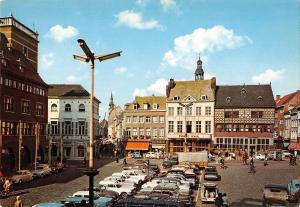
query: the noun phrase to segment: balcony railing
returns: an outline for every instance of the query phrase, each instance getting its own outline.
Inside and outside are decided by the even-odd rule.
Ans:
[[[8,17],[0,18],[0,27],[3,26],[13,26],[24,32],[31,37],[36,40],[38,40],[38,34],[27,27],[15,19],[12,16]]]

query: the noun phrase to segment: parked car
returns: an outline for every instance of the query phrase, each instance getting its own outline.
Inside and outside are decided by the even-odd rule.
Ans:
[[[138,159],[143,157],[142,156],[140,153],[141,152],[136,151],[134,153],[133,151],[132,158]]]
[[[284,157],[288,157],[292,154],[287,150],[282,150],[282,156]]]
[[[20,183],[32,181],[34,177],[33,173],[28,170],[19,170],[21,171],[17,171],[16,174],[11,177],[10,176],[10,180],[14,183]]]
[[[170,160],[164,160],[162,164],[163,167],[166,168],[171,168],[174,164],[174,162]]]
[[[159,154],[155,152],[149,152],[145,154],[145,158],[154,159],[158,159],[159,158]]]
[[[50,166],[51,170],[51,173],[57,173],[65,171],[64,170],[64,164],[62,163],[57,163],[55,164]]]
[[[35,170],[32,172],[35,177],[42,178],[45,176],[50,175],[52,170],[51,169],[49,165],[45,164],[39,164],[36,169],[37,170]]]
[[[204,183],[202,187],[201,188],[201,193],[200,191],[201,197],[200,195],[202,203],[209,202],[215,202],[215,200],[219,192],[218,187],[216,183]]]
[[[285,186],[280,185],[276,185],[270,184],[272,185],[265,185],[263,192],[263,206],[268,206],[278,204],[283,205],[287,202],[288,198],[288,188]]]
[[[221,180],[221,176],[215,171],[216,172],[205,172],[204,175],[204,180],[214,180],[218,181]]]
[[[125,184],[121,185],[120,183],[116,183],[112,182],[112,183],[104,185],[101,185],[100,183],[100,189],[103,190],[110,190],[115,192],[119,194],[120,196],[124,198],[128,196],[128,195],[132,195],[134,193],[135,189],[136,188],[132,185],[129,185]]]
[[[271,160],[282,161],[283,153],[282,155],[282,150],[276,150],[269,152],[268,156]]]
[[[262,153],[258,154],[255,156],[255,159],[260,160],[265,160],[265,156],[266,158],[265,154],[260,154]]]
[[[150,199],[132,198],[125,198],[127,199],[123,199],[119,200],[115,206],[116,207],[138,207],[143,206],[160,207],[184,207],[184,203],[177,200],[158,199]],[[192,204],[191,207],[193,207]]]
[[[64,204],[58,203],[39,203],[41,204],[37,204],[31,207],[64,207]]]

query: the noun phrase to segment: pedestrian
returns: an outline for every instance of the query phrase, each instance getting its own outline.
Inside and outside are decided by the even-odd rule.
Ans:
[[[84,157],[83,164],[85,167],[87,162],[86,158],[87,157]]]
[[[223,204],[222,195],[221,193],[218,193],[218,195],[215,200],[215,206],[218,207],[222,207]]]
[[[225,192],[222,196],[222,204],[223,202],[222,207],[228,207],[229,206],[228,202],[228,198]]]
[[[20,196],[18,196],[17,195],[16,200],[14,204],[14,207],[23,207],[22,202]]]
[[[127,165],[127,161],[126,158],[124,158],[123,163],[123,165]]]

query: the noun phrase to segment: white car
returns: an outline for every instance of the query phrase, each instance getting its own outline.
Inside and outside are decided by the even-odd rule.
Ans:
[[[283,150],[282,152],[282,156],[284,157],[288,157],[292,154],[287,150]]]
[[[39,164],[36,169],[37,170],[35,170],[32,172],[34,176],[42,178],[43,177],[47,175],[50,175],[52,171],[49,165],[45,164]]]
[[[101,180],[99,183],[99,185],[104,186],[106,186],[110,184],[119,184],[120,182],[116,180],[104,179],[105,180]]]
[[[255,159],[260,160],[264,160],[265,159],[265,155],[263,154],[257,154],[255,157]]]
[[[159,154],[155,152],[148,152],[147,154],[146,152],[145,158],[154,159],[155,159],[159,158]]]
[[[136,188],[132,185],[124,184],[121,185],[120,183],[111,183],[109,184],[108,184],[104,186],[105,185],[100,185],[100,189],[103,189],[113,191],[117,193],[119,193],[117,194],[124,198],[128,196],[128,195],[132,195],[134,193],[135,189]]]
[[[139,184],[139,179],[138,181],[135,177],[131,177],[129,174],[117,173],[113,173],[111,177],[116,179],[120,180],[121,185],[123,183],[131,184],[130,183],[135,186]]]
[[[134,179],[138,180],[138,183],[140,183],[146,180],[147,179],[147,175],[145,173],[141,173],[143,172],[139,170],[124,170],[123,169],[122,174],[128,175],[127,176],[129,175],[132,179]]]

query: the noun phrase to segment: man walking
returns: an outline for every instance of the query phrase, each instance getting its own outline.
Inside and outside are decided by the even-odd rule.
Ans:
[[[16,200],[14,204],[14,207],[23,207],[22,202],[19,195],[18,197],[17,195]]]

